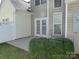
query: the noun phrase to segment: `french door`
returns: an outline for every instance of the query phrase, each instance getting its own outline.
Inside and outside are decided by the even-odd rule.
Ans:
[[[47,19],[45,18],[36,18],[35,21],[35,36],[46,37],[47,35]]]

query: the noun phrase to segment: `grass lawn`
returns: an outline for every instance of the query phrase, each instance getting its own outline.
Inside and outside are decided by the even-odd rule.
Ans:
[[[20,49],[10,45],[5,43],[1,44],[0,45],[0,59],[27,59],[27,55],[28,53]]]

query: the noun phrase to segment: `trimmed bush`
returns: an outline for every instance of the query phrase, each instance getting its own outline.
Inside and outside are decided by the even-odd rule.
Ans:
[[[38,59],[64,59],[64,55],[68,55],[66,54],[74,51],[74,49],[73,44],[71,40],[64,38],[58,38],[54,39],[50,38],[51,39],[43,38],[35,38],[31,40],[30,45],[30,53]]]

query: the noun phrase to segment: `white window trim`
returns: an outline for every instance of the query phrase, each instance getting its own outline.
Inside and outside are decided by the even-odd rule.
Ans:
[[[54,33],[54,26],[55,24],[60,24],[60,23],[54,23],[54,20],[53,20],[53,35],[62,35],[62,22],[61,22],[61,34],[56,34],[56,33]],[[53,16],[55,14],[61,13],[62,16],[62,12],[56,12],[56,13],[53,13]],[[54,18],[53,19],[54,19]],[[63,20],[63,19],[62,19]]]
[[[53,8],[56,9],[61,8],[63,5],[63,0],[61,0],[61,7],[55,7],[54,4],[55,6],[54,0],[53,1]]]
[[[34,29],[35,27],[34,33],[35,31],[35,36],[44,37],[48,37],[48,21],[47,17],[43,17],[45,18],[35,18],[35,22],[34,20],[35,24],[35,26]],[[42,25],[40,27],[40,31],[41,33],[40,34],[36,34],[37,31],[36,30],[37,25],[36,27],[36,21],[38,20],[43,21],[41,20],[46,19],[46,35],[43,35],[42,32]],[[42,24],[42,23],[41,21],[40,24]]]

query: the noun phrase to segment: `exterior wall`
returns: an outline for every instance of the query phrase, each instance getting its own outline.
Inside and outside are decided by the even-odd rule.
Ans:
[[[15,26],[13,25],[15,25],[14,21],[15,15],[15,9],[9,0],[4,0],[0,7],[0,43],[12,40],[14,40],[16,36],[15,33]],[[3,19],[9,19],[7,21]]]
[[[58,12],[62,12],[63,14],[63,18],[62,25],[63,23],[62,28],[62,36],[66,35],[65,34],[65,7],[64,0],[63,0],[62,7],[60,8],[53,8],[54,3],[53,5],[54,0],[49,0],[49,6],[47,7],[47,3],[45,4],[43,4],[39,6],[35,6],[34,3],[35,3],[34,0],[31,0],[32,12],[32,18],[31,16],[32,20],[32,35],[34,35],[35,26],[34,25],[34,19],[36,18],[45,17],[49,17],[48,22],[49,20],[49,37],[55,36],[57,35],[53,35],[53,13]],[[47,15],[47,13],[48,11],[49,15]],[[49,9],[47,12],[47,8]],[[60,34],[60,36],[61,36],[61,35]]]
[[[43,4],[41,5],[35,6],[35,0],[31,0],[31,4],[32,12],[32,16],[31,17],[32,21],[31,25],[32,23],[32,31],[31,29],[32,33],[33,37],[34,36],[34,32],[35,28],[34,23],[35,18],[40,18],[47,17],[47,4]]]
[[[68,6],[68,20],[67,24],[68,22],[67,27],[68,25],[67,31],[68,35],[67,33],[68,38],[72,39],[73,42],[74,40],[75,52],[79,53],[79,32],[75,33],[74,31],[73,33],[73,17],[75,13],[79,13],[79,0],[77,0],[73,3],[70,3]]]
[[[16,38],[19,38],[31,36],[31,13],[26,11],[23,11],[19,10],[21,11],[17,10],[16,13]]]
[[[34,10],[33,13],[35,18],[46,17],[47,17],[47,9],[46,4],[43,4],[39,6],[34,6]]]

